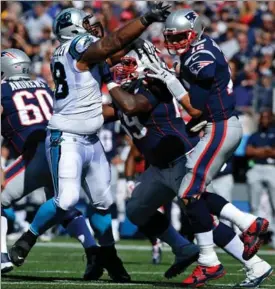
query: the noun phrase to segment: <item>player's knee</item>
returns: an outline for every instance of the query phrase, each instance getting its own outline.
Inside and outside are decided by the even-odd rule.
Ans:
[[[96,192],[99,197],[95,198],[92,197],[93,203],[92,202],[93,207],[94,207],[99,210],[108,210],[114,202],[114,200],[109,186],[107,189],[103,190],[102,189],[100,194],[100,190]]]
[[[138,226],[142,225],[147,222],[146,221],[144,217],[145,215],[141,210],[141,209],[137,204],[136,202],[129,200],[126,206],[126,214],[129,220],[134,224]]]
[[[79,199],[79,193],[76,189],[70,188],[71,189],[67,188],[69,189],[63,190],[55,200],[56,205],[61,209],[67,211],[72,209],[78,203]]]
[[[1,205],[5,208],[9,208],[12,204],[14,202],[14,198],[10,192],[6,189],[5,188],[3,192],[2,190],[1,197]]]

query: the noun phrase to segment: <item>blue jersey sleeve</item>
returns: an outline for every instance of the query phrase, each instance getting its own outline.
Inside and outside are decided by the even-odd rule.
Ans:
[[[190,71],[194,77],[195,81],[191,86],[189,91],[190,97],[190,102],[193,107],[199,110],[203,110],[204,109],[210,95],[212,86],[212,81],[213,83],[216,70],[216,61],[215,57],[212,52],[206,50],[194,54],[190,59],[188,66]]]
[[[72,57],[73,59],[80,60],[85,51],[86,51],[91,44],[99,40],[98,39],[98,38],[88,34],[84,34],[86,35],[81,35],[74,38],[71,43],[69,49],[69,53]]]
[[[213,53],[207,50],[203,51],[200,51],[192,56],[189,63],[189,68],[190,72],[194,75],[197,80],[203,80],[210,79],[214,78],[216,69],[216,59]]]
[[[160,101],[148,90],[143,88],[142,86],[140,89],[139,87],[138,93],[141,94],[146,97],[152,106],[153,107],[154,107],[158,104],[159,104]]]

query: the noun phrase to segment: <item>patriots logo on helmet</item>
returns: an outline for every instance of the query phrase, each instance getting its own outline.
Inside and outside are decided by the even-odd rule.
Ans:
[[[7,51],[3,51],[1,54],[1,57],[7,57],[11,58],[16,59],[16,56],[11,53]]]
[[[194,63],[189,67],[189,68],[191,72],[192,73],[196,75],[198,75],[199,71],[205,67],[213,63],[215,61],[198,61]]]
[[[192,25],[193,24],[194,24],[195,21],[198,16],[194,11],[191,11],[185,15],[186,19],[190,21]]]

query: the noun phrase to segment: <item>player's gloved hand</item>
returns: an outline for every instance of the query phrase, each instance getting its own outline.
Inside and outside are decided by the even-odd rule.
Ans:
[[[201,117],[197,118],[192,118],[186,125],[186,131],[190,134],[197,134],[207,125],[207,121]]]
[[[130,199],[132,195],[132,193],[135,187],[135,183],[133,178],[129,177],[127,177],[126,187],[127,199]]]
[[[148,26],[155,22],[165,22],[170,13],[170,12],[167,10],[171,8],[171,5],[163,5],[163,2],[157,2],[155,1],[150,10],[150,11],[143,16],[141,17],[141,21],[144,26]]]
[[[158,79],[164,83],[165,83],[172,96],[174,97],[180,102],[183,97],[183,96],[187,94],[187,92],[181,83],[177,78],[175,78],[177,77],[167,70],[163,68],[159,65],[155,64],[153,65],[150,64],[146,65],[148,69],[152,71],[154,73],[147,73],[147,77]]]

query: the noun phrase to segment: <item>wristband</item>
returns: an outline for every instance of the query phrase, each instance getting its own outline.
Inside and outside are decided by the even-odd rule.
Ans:
[[[126,181],[134,181],[134,177],[132,176],[127,176],[126,179]]]
[[[111,82],[107,84],[107,87],[109,91],[116,87],[120,87],[119,86],[118,84],[114,82]]]
[[[151,25],[152,22],[148,21],[149,20],[145,17],[149,16],[145,14],[144,16],[140,17],[140,20],[142,24],[146,27],[149,27],[147,26]]]

